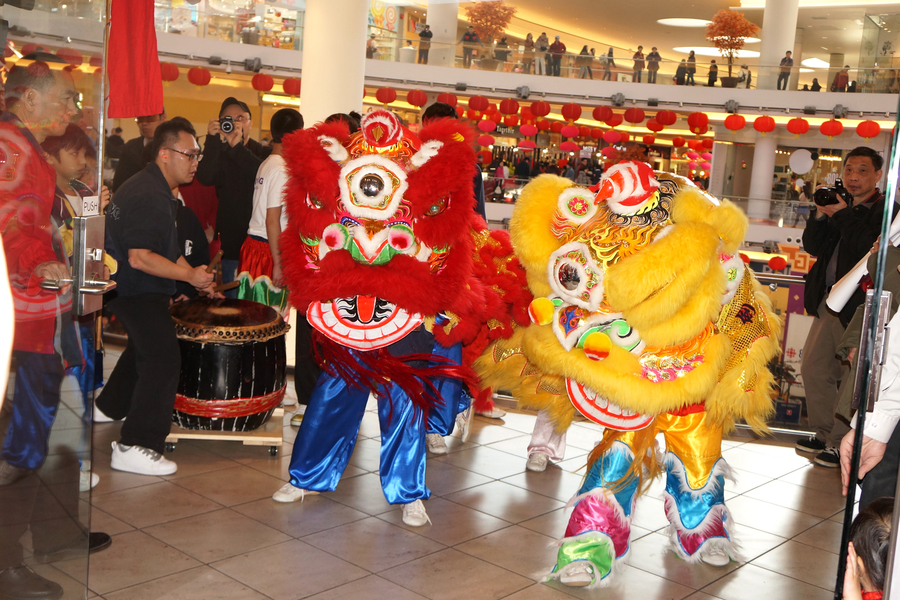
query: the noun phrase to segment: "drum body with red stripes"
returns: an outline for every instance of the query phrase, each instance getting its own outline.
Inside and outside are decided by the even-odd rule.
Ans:
[[[286,383],[286,363],[285,334],[289,327],[273,308],[259,303],[245,300],[199,298],[173,305],[170,310],[174,320],[181,353],[181,372],[172,420],[183,428],[192,429],[231,431],[250,431],[265,424],[282,401]]]

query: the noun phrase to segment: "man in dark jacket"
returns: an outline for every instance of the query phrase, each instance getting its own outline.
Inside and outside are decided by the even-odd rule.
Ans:
[[[551,63],[551,75],[554,76],[559,77],[561,72],[561,61],[567,50],[565,44],[560,41],[560,36],[555,36],[554,42],[549,47],[552,62]]]
[[[836,355],[838,345],[846,327],[857,308],[864,300],[864,292],[858,290],[839,314],[830,311],[825,304],[828,292],[871,248],[880,233],[884,209],[884,195],[875,187],[882,176],[883,159],[878,153],[868,147],[858,147],[847,154],[844,165],[843,183],[854,199],[851,206],[839,198],[837,203],[825,206],[814,205],[803,235],[804,250],[818,259],[806,277],[804,300],[806,312],[815,317],[803,349],[801,372],[805,389],[810,426],[816,435],[796,443],[797,450],[815,454],[815,464],[835,468],[839,466],[838,448],[842,437],[850,430],[845,422],[834,417],[839,383],[848,379],[848,370]]]
[[[419,33],[420,41],[418,51],[418,64],[427,64],[430,47],[431,39],[434,33],[430,30],[430,26],[426,24],[422,32]]]
[[[113,179],[112,191],[116,192],[120,186],[132,176],[142,170],[153,159],[150,153],[150,145],[157,127],[166,120],[166,114],[164,109],[162,114],[138,117],[136,118],[141,136],[130,140],[122,146],[120,158]]]
[[[196,176],[200,183],[216,187],[218,206],[216,218],[216,235],[221,241],[223,284],[235,279],[242,244],[246,238],[251,215],[254,183],[259,166],[272,150],[249,137],[252,125],[248,104],[231,97],[225,99],[219,112],[219,117],[210,121],[204,149],[204,159],[199,165]],[[220,126],[226,116],[231,118],[232,131],[224,132]],[[234,296],[232,290],[228,295]]]

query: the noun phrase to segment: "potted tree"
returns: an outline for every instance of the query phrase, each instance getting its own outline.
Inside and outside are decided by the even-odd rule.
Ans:
[[[735,56],[744,46],[747,38],[755,35],[760,31],[756,25],[745,18],[744,14],[738,11],[727,9],[722,9],[716,13],[712,20],[707,26],[706,37],[709,42],[713,43],[720,53],[728,61],[728,77],[721,77],[722,87],[736,87],[739,78],[733,76],[732,70]]]
[[[498,62],[493,57],[493,40],[504,31],[517,11],[516,7],[508,5],[502,0],[478,2],[472,6],[464,8],[469,22],[474,28],[481,42],[486,48],[486,56],[480,60],[479,67],[484,70],[496,70]]]

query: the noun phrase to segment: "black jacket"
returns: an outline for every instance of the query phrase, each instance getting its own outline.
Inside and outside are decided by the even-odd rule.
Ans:
[[[861,203],[841,210],[829,218],[820,219],[816,218],[817,212],[814,204],[803,235],[803,249],[818,259],[806,276],[804,292],[804,306],[808,314],[818,316],[817,310],[829,290],[826,290],[826,274],[828,265],[836,248],[838,248],[836,271],[836,281],[840,280],[870,249],[880,234],[884,207],[884,196],[877,189],[874,203],[869,207]],[[839,315],[842,323],[845,327],[852,318],[856,308],[865,300],[865,292],[860,288],[851,298]],[[895,203],[892,214],[897,214],[898,207]]]
[[[237,144],[233,147],[216,136],[207,136],[204,151],[204,158],[199,164],[196,176],[199,182],[205,185],[215,186],[218,199],[218,206],[216,220],[216,235],[220,237],[224,260],[239,260],[241,246],[246,238],[252,210],[254,183],[258,169],[263,160],[271,153],[271,148],[265,147],[251,138],[246,144]]]
[[[112,192],[116,192],[121,186],[126,181],[134,175],[144,169],[151,160],[149,144],[145,145],[143,136],[128,141],[122,146],[121,155],[114,176],[112,188]]]

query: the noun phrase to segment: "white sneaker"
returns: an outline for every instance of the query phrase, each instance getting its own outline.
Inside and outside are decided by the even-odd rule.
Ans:
[[[174,474],[177,470],[177,464],[167,459],[161,454],[153,450],[140,446],[127,446],[112,441],[111,469],[145,475],[158,476]]]
[[[290,423],[291,426],[298,427],[301,425],[303,418],[304,414],[299,412],[294,414],[291,418]]]
[[[489,411],[476,411],[475,414],[481,416],[494,419],[502,419],[507,413],[503,410],[495,406]]]
[[[426,435],[426,443],[427,449],[431,454],[441,455],[448,454],[449,451],[443,438],[439,433],[431,433]]]
[[[282,406],[291,406],[299,404],[296,397],[293,393],[287,393],[287,389],[283,397],[282,402]]]
[[[306,490],[294,486],[290,483],[285,483],[278,491],[274,493],[272,497],[274,501],[282,503],[290,503],[298,500],[302,502],[305,496],[316,495],[320,493],[316,491]]]
[[[116,420],[106,415],[94,404],[92,415],[92,419],[94,423],[105,423],[112,422],[116,421]]]
[[[544,472],[547,466],[549,459],[549,455],[539,452],[535,452],[528,457],[526,464],[526,469],[535,472]]]
[[[424,526],[426,523],[431,524],[431,521],[426,512],[424,505],[421,500],[418,499],[411,503],[403,505],[402,510],[402,521],[409,526],[416,527]]]
[[[81,462],[79,485],[79,492],[86,492],[93,488],[98,484],[100,479],[99,475],[91,472],[91,462],[87,460]]]
[[[590,585],[594,582],[594,570],[593,566],[590,562],[583,560],[578,560],[568,564],[559,571],[559,581],[565,585],[572,587],[584,587]]]
[[[468,440],[471,421],[474,410],[474,406],[470,403],[469,407],[463,412],[457,414],[456,419],[456,425],[460,431],[461,440],[464,442]]]
[[[728,565],[731,560],[725,550],[719,546],[708,543],[706,542],[700,552],[700,557],[703,562],[712,566],[721,567]]]

